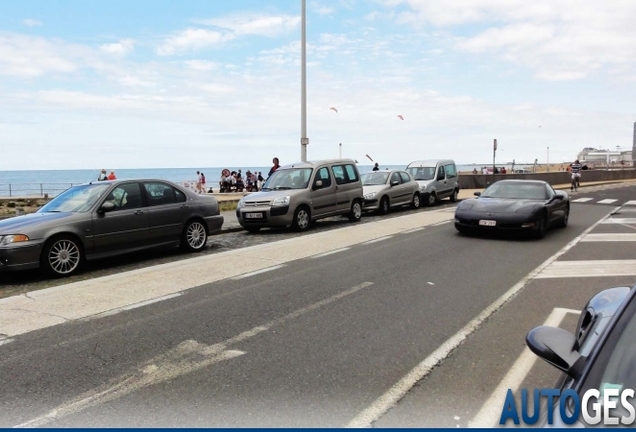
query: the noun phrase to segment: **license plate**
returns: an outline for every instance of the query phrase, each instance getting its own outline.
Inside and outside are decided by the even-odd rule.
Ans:
[[[246,219],[261,219],[263,218],[263,214],[261,213],[246,213],[245,216]]]
[[[496,221],[492,220],[480,220],[479,223],[479,225],[484,226],[496,226]]]

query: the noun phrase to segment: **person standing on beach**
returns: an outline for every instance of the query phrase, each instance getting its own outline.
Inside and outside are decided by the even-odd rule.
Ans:
[[[98,177],[98,181],[104,181],[108,180],[107,171],[104,169],[102,169],[101,172]]]
[[[269,172],[268,177],[270,177],[274,172],[280,168],[279,158],[275,157],[273,159],[273,165]]]
[[[374,166],[373,171],[378,171],[380,170],[379,166],[380,165],[376,162]]]
[[[109,180],[116,180],[117,178],[114,172],[115,171],[111,171],[107,178]]]

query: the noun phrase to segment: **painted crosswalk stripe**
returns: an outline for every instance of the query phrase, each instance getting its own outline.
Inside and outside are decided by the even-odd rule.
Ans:
[[[605,199],[600,201],[596,202],[599,204],[611,204],[617,201],[617,199]]]
[[[536,276],[537,279],[558,278],[595,277],[618,276],[636,276],[636,260],[584,260],[582,261],[557,261],[553,263]]]
[[[609,218],[600,223],[605,224],[636,224],[636,218]]]
[[[590,198],[588,197],[586,198],[581,198],[571,201],[574,203],[582,203],[587,202],[592,200],[594,198]]]
[[[582,239],[581,242],[636,242],[636,233],[592,233],[594,234],[589,234]]]
[[[636,206],[636,200],[630,200],[623,204],[626,205]]]

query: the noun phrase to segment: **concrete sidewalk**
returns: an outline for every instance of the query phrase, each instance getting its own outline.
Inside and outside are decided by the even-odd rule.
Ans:
[[[238,231],[243,229],[238,222],[235,211],[222,211],[221,214],[224,218],[222,233]],[[237,201],[244,196],[248,195],[250,193],[235,193],[229,194],[209,194],[216,197],[219,202],[226,202]],[[636,180],[630,181],[620,180],[622,181],[583,182],[580,186],[582,188],[609,184],[626,183],[632,183],[636,184]],[[458,195],[458,200],[474,198],[474,192],[483,192],[483,189],[461,189]],[[553,188],[563,190],[569,191],[570,187],[570,184],[561,184],[559,185],[553,185]]]

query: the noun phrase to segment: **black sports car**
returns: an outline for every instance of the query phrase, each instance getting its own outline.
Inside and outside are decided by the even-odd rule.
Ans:
[[[539,357],[563,372],[553,388],[559,389],[561,394],[567,390],[574,390],[583,402],[583,395],[590,390],[606,391],[611,388],[618,392],[636,388],[636,301],[636,287],[616,287],[602,291],[591,298],[583,309],[574,335],[563,328],[546,326],[536,327],[527,334],[526,341],[529,349]],[[602,399],[590,398],[588,402],[589,413],[594,413],[594,404],[601,407],[597,411],[598,417],[593,419],[580,418],[573,424],[567,424],[561,417],[560,398],[553,398],[553,405],[548,407],[554,422],[550,427],[587,427],[601,425],[609,420],[608,414],[616,420],[621,419],[621,425],[634,428],[635,399],[629,397],[626,401],[631,407],[614,398],[618,402],[615,408],[606,411],[599,403]],[[569,418],[575,417],[576,408],[570,403],[566,403],[564,414]],[[544,411],[536,426],[548,426],[547,411]],[[625,422],[625,417],[629,418],[630,410],[632,415],[630,421]]]
[[[527,180],[502,180],[492,184],[481,193],[476,192],[477,198],[461,201],[455,211],[455,227],[461,234],[479,230],[488,231],[502,230],[519,231],[526,231],[532,233],[535,238],[543,238],[548,229],[552,226],[566,227],[569,219],[570,205],[568,194],[563,191],[556,191],[547,183],[543,181]]]

